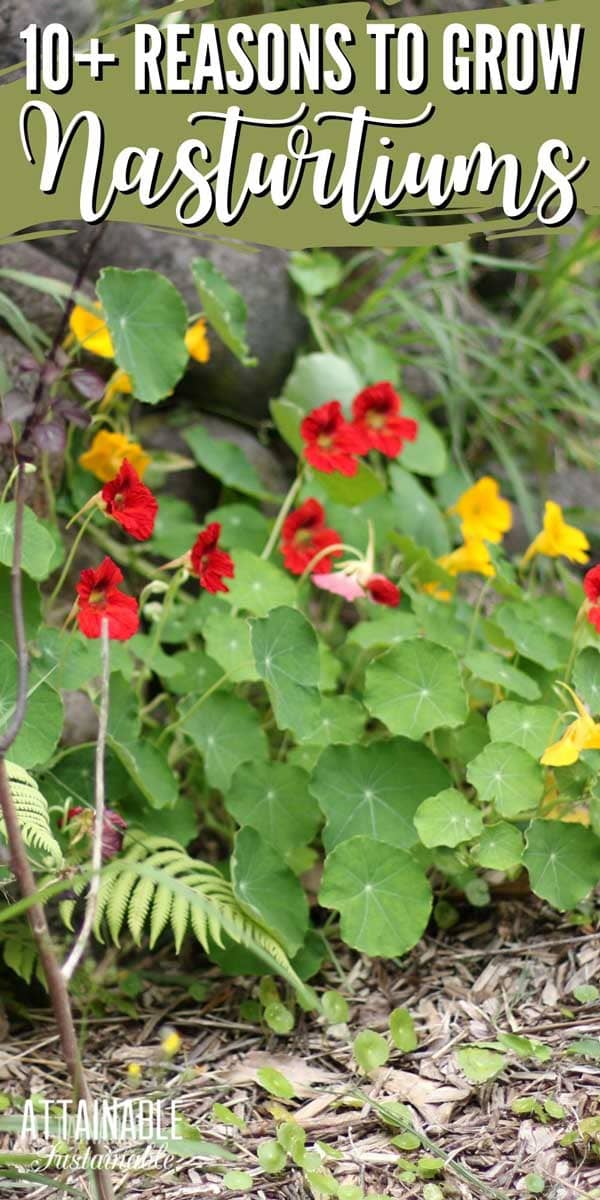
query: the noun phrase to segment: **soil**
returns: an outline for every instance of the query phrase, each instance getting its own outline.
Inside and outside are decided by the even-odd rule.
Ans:
[[[334,1149],[325,1165],[339,1181],[390,1197],[424,1197],[424,1179],[399,1179],[398,1158],[418,1163],[420,1152],[443,1160],[444,1170],[434,1178],[444,1197],[507,1199],[527,1194],[527,1176],[541,1176],[547,1200],[580,1200],[600,1193],[600,1161],[581,1132],[572,1147],[560,1144],[567,1132],[578,1131],[580,1120],[600,1115],[600,1004],[577,1002],[573,990],[598,978],[600,936],[591,923],[576,926],[528,897],[496,900],[495,910],[473,910],[453,930],[429,936],[406,958],[397,962],[365,960],[341,947],[316,985],[343,991],[350,1004],[349,1026],[330,1027],[298,1010],[294,1033],[280,1038],[240,1015],[240,1004],[251,996],[256,981],[223,979],[215,968],[196,963],[193,976],[209,984],[206,1001],[192,1002],[172,980],[181,963],[158,962],[156,979],[135,1002],[143,1015],[136,1021],[111,1014],[89,1020],[84,1033],[85,1057],[93,1094],[103,1096],[161,1095],[177,1101],[177,1109],[215,1148],[216,1157],[178,1158],[158,1175],[115,1176],[115,1195],[130,1200],[179,1200],[193,1196],[231,1198],[243,1195],[224,1186],[225,1170],[247,1170],[253,1178],[249,1194],[259,1200],[307,1200],[312,1194],[302,1171],[292,1165],[277,1176],[266,1176],[256,1160],[256,1148],[273,1134],[284,1109],[306,1130],[308,1147],[319,1141]],[[27,1027],[11,1016],[11,1034],[0,1048],[0,1090],[15,1095],[65,1096],[64,1069],[51,1016],[43,1009],[30,1013]],[[356,1071],[350,1043],[362,1027],[387,1032],[390,1011],[399,1006],[408,1008],[417,1024],[418,1048],[408,1055],[394,1050],[387,1064],[367,1078]],[[502,1031],[541,1041],[551,1054],[545,1062],[509,1054],[506,1067],[496,1079],[483,1085],[470,1084],[456,1062],[455,1051],[476,1042],[492,1043]],[[386,1124],[376,1106],[394,1101],[409,1105],[413,1128],[426,1139],[422,1152],[397,1149],[390,1140],[403,1131]],[[273,1100],[257,1082],[257,1069],[276,1066],[294,1085],[297,1097],[290,1103]],[[562,1117],[514,1113],[513,1102],[525,1098],[555,1102],[565,1111]],[[181,1052],[167,1064],[161,1057],[160,1037],[165,1024],[175,1027],[183,1039]],[[244,1132],[216,1123],[211,1111],[215,1101],[230,1106],[247,1123]],[[56,1187],[28,1185],[30,1200],[45,1200],[62,1194]],[[0,1148],[33,1149],[27,1140],[4,1134]],[[134,1061],[142,1067],[141,1080],[129,1083],[126,1066]],[[25,1192],[0,1182],[0,1192],[12,1200]],[[74,1174],[68,1181],[85,1191],[85,1179]]]

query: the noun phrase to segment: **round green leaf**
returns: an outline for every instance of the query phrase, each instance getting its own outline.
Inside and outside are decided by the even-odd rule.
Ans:
[[[331,1024],[343,1024],[347,1022],[349,1017],[349,1010],[347,1002],[344,996],[338,991],[331,990],[324,993],[321,1001],[324,1014],[327,1020]]]
[[[253,1178],[248,1172],[237,1170],[232,1170],[225,1173],[223,1177],[223,1184],[225,1188],[231,1191],[249,1191],[253,1185]]]
[[[310,789],[327,819],[323,840],[327,850],[357,835],[365,835],[390,845],[408,849],[418,842],[413,819],[420,802],[430,795],[438,792],[451,781],[448,773],[427,747],[402,738],[383,742],[374,742],[367,746],[332,746],[323,753],[319,760],[310,783]]]
[[[259,1144],[257,1148],[257,1156],[263,1170],[270,1174],[276,1174],[282,1171],[286,1162],[286,1154],[276,1140],[271,1139]]]
[[[444,846],[453,847],[477,837],[481,833],[483,826],[483,819],[480,811],[467,801],[463,794],[456,789],[449,788],[423,801],[417,810],[414,821],[419,836],[424,845],[428,847]]]
[[[101,271],[97,289],[114,347],[116,363],[131,376],[135,396],[146,403],[155,404],[170,394],[184,373],[188,360],[185,338],[188,317],[185,304],[176,287],[160,273],[144,269],[131,271],[108,267]]]
[[[45,763],[51,756],[61,736],[64,716],[62,700],[55,690],[46,684],[32,686],[29,692],[25,717],[19,733],[10,750],[10,759],[19,766],[29,768]],[[6,728],[13,714],[17,692],[17,675],[16,656],[5,643],[0,643],[0,733]]]
[[[526,705],[511,701],[506,701],[496,705],[489,711],[487,719],[492,741],[499,741],[517,746],[528,752],[532,757],[539,759],[552,740],[557,724],[557,712],[551,708],[541,705]]]
[[[385,1038],[377,1032],[365,1029],[356,1036],[353,1043],[353,1051],[354,1057],[362,1071],[368,1074],[385,1065],[389,1057],[389,1047]]]
[[[533,891],[561,911],[573,908],[588,895],[600,880],[600,840],[592,831],[577,824],[555,821],[537,820],[532,822],[526,834],[526,849],[523,855],[523,862],[528,871]]]
[[[280,607],[272,610],[266,618],[254,622],[251,633],[251,642],[258,674],[267,684],[278,728],[293,730],[299,738],[305,737],[319,725],[321,706],[319,690],[321,666],[317,639],[312,625],[299,611],[288,607]]]
[[[224,505],[207,513],[205,519],[205,523],[218,522],[221,526],[220,543],[228,549],[238,547],[246,549],[253,553],[260,555],[267,541],[269,532],[269,523],[259,509],[247,504],[238,503]],[[161,509],[163,503],[161,498]]]
[[[390,1030],[392,1038],[396,1047],[404,1053],[409,1053],[415,1050],[418,1044],[418,1040],[413,1020],[411,1015],[407,1009],[401,1007],[394,1009],[390,1016]]]
[[[291,254],[288,269],[291,277],[304,294],[308,296],[320,296],[340,282],[344,273],[344,265],[340,258],[330,251],[321,249],[312,250],[297,250]]]
[[[542,797],[544,789],[544,776],[541,766],[525,751],[508,743],[492,742],[467,766],[467,779],[476,788],[482,804],[494,803],[500,816],[511,818],[536,807]]]
[[[243,766],[234,776],[230,790],[226,796],[226,806],[239,824],[251,826],[283,855],[289,850],[308,844],[314,836],[319,824],[319,810],[316,802],[309,792],[309,778],[305,771],[286,763],[258,762],[253,765],[252,772]]]
[[[246,827],[237,834],[231,864],[232,881],[235,893],[241,905],[275,932],[282,941],[288,954],[292,957],[303,945],[308,926],[308,906],[305,894],[297,878],[271,846],[262,840],[254,829]]]
[[[408,471],[430,477],[437,477],[445,472],[448,460],[445,441],[438,430],[428,419],[423,416],[421,406],[411,398],[403,396],[402,412],[403,416],[415,418],[418,422],[418,433],[415,441],[406,443],[402,451],[402,466]]]
[[[418,741],[425,733],[441,727],[455,727],[463,724],[467,715],[467,702],[456,657],[449,650],[417,639],[402,643],[367,669],[365,703],[371,714],[380,720],[395,734],[401,734]]]
[[[280,1099],[291,1100],[295,1095],[295,1089],[292,1083],[280,1072],[277,1069],[265,1067],[257,1070],[257,1081],[266,1091]]]
[[[540,697],[540,689],[533,679],[524,672],[509,664],[501,655],[482,651],[474,651],[465,656],[465,664],[475,677],[485,682],[497,685],[522,697],[527,700],[534,701]]]
[[[271,609],[283,605],[295,605],[297,595],[297,584],[279,568],[244,549],[239,549],[234,556],[235,568],[235,578],[228,582],[229,591],[223,598],[235,609],[242,609],[258,617],[265,617]]]
[[[417,637],[419,630],[419,625],[415,616],[411,613],[394,611],[368,620],[361,620],[351,631],[346,640],[346,645],[357,645],[366,650],[393,645]]]
[[[573,674],[573,681],[575,690],[588,706],[592,714],[600,713],[600,652],[590,646],[578,656],[575,663]]]
[[[484,868],[502,871],[514,868],[521,862],[524,846],[524,839],[519,829],[505,821],[501,821],[484,829],[474,856],[479,865]]]
[[[255,667],[250,634],[250,626],[247,620],[231,615],[227,612],[220,613],[215,611],[209,615],[203,629],[207,653],[228,675],[231,682],[243,682],[257,680],[259,676]]]
[[[318,722],[302,740],[314,745],[328,746],[332,744],[351,744],[360,740],[367,717],[365,710],[358,701],[349,696],[337,695],[323,698]]]
[[[236,768],[246,762],[264,761],[267,754],[267,743],[258,712],[244,701],[232,695],[216,694],[208,698],[204,704],[183,720],[182,727],[203,755],[205,773],[209,783],[222,791],[227,791]]]
[[[326,859],[320,895],[320,904],[340,911],[342,936],[349,945],[372,956],[395,956],[403,954],[419,940],[428,922],[432,905],[431,889],[425,873],[411,857],[403,851],[366,837],[355,837],[336,847]]]
[[[317,352],[298,357],[292,372],[286,381],[283,390],[284,398],[298,407],[304,415],[312,409],[337,398],[350,416],[351,401],[361,389],[361,380],[355,369],[347,359],[333,354]]]
[[[494,620],[523,657],[537,663],[546,669],[553,670],[565,663],[569,652],[568,644],[562,639],[558,638],[541,627],[535,610],[523,603],[506,603],[496,608],[494,612]]]
[[[22,569],[25,574],[36,580],[44,580],[51,570],[55,547],[53,538],[29,507],[25,507],[23,517]],[[0,503],[0,563],[8,567],[12,566],[13,557],[16,507],[14,501]]]
[[[292,1012],[278,1000],[267,1005],[264,1011],[264,1019],[267,1025],[276,1033],[282,1035],[290,1033],[294,1027],[294,1017]]]
[[[471,1083],[482,1084],[494,1079],[506,1066],[506,1057],[498,1052],[477,1046],[471,1046],[456,1050],[456,1058],[459,1066]]]

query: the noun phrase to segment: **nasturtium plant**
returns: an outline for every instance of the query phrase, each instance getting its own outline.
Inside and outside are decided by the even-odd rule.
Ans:
[[[102,837],[101,901],[94,927],[97,940],[153,945],[170,939],[178,952],[190,936],[225,973],[279,974],[288,990],[265,992],[258,1015],[280,1037],[288,1036],[296,1019],[294,992],[307,1010],[320,1002],[311,984],[336,936],[366,956],[399,957],[416,945],[433,917],[444,932],[460,920],[463,905],[493,904],[495,884],[507,875],[562,912],[577,908],[600,881],[600,568],[591,565],[588,538],[549,500],[527,547],[511,557],[505,540],[517,516],[510,481],[483,474],[468,480],[429,407],[403,392],[404,363],[368,329],[298,358],[258,436],[282,457],[272,481],[261,476],[237,437],[206,432],[199,389],[172,397],[191,359],[195,384],[217,338],[245,365],[252,360],[243,299],[210,263],[198,258],[191,267],[202,311],[192,314],[172,282],[154,272],[102,271],[96,299],[74,305],[69,330],[27,437],[58,423],[64,435],[64,465],[50,477],[41,458],[26,465],[44,484],[23,513],[22,612],[29,663],[25,717],[7,755],[16,808],[40,887],[70,884],[55,913],[68,930],[78,928],[93,838]],[[23,496],[11,467],[0,500],[0,736],[11,726],[18,696],[19,658],[10,602],[16,519]],[[333,254],[298,252],[291,273],[308,301],[317,301],[346,273]],[[518,1045],[462,1047],[458,1061],[473,1083],[493,1078]],[[158,421],[174,424],[182,452],[155,451],[146,407],[165,400]],[[33,979],[36,949],[21,951],[13,921],[0,941],[6,961]],[[417,1036],[407,1013],[394,1011],[390,1039],[403,1053],[413,1050]],[[95,742],[99,714],[107,811],[96,827]],[[325,1022],[345,1024],[349,1005],[330,991],[321,1002]],[[275,1072],[263,1071],[258,1080],[274,1097],[290,1100],[295,1089]],[[283,1160],[270,1141],[260,1150],[264,1168],[276,1172]],[[319,1156],[302,1146],[311,1174],[328,1180]],[[9,419],[11,446],[19,446],[24,420]],[[384,1060],[378,1039],[368,1061]]]

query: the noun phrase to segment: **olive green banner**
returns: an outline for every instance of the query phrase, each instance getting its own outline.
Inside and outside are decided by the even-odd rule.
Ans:
[[[187,23],[180,4],[175,22],[144,23],[76,45],[64,26],[30,27],[23,33],[24,70],[0,89],[3,185],[0,197],[0,242],[30,237],[56,222],[119,220],[172,231],[289,248],[328,246],[389,246],[448,242],[479,234],[496,237],[535,230],[564,231],[578,209],[592,215],[600,210],[600,175],[597,126],[600,107],[600,13],[597,0],[552,0],[548,3],[400,21],[370,19],[368,4],[348,3],[227,21]]]

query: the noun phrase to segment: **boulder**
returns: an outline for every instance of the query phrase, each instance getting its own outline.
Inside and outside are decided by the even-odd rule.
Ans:
[[[245,298],[248,310],[248,342],[259,364],[252,368],[243,367],[215,336],[211,337],[212,355],[210,364],[191,366],[208,407],[261,416],[266,415],[268,400],[278,393],[306,336],[306,324],[296,305],[287,269],[288,254],[284,250],[193,240],[176,234],[160,233],[141,226],[107,222],[95,251],[91,271],[92,279],[103,266],[116,266],[127,269],[148,268],[164,273],[180,289],[192,313],[199,310],[200,304],[191,273],[191,261],[201,255],[209,259]],[[39,244],[42,254],[77,268],[90,233],[89,227],[82,225],[76,235],[45,240]]]
[[[80,36],[95,26],[97,14],[95,0],[55,0],[0,0],[0,67],[6,67],[24,60],[24,45],[18,36],[32,21],[42,26],[57,20],[66,25],[75,36]],[[9,76],[8,83],[15,76]]]

